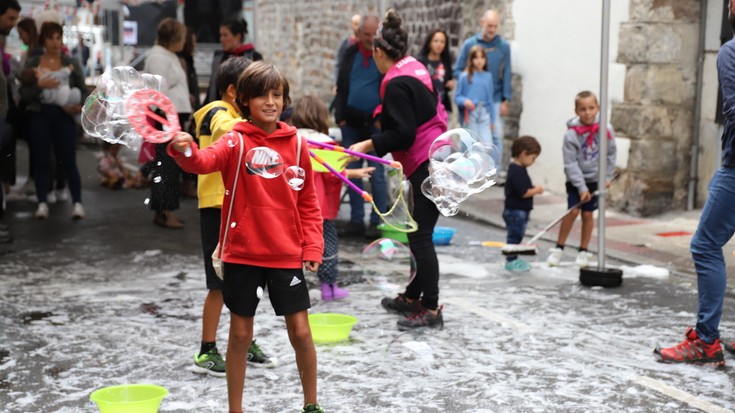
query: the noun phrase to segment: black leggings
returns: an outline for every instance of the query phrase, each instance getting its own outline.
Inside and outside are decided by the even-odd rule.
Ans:
[[[439,216],[439,211],[434,203],[421,192],[421,184],[429,175],[428,168],[429,162],[427,161],[418,168],[409,178],[412,188],[413,209],[412,214],[418,225],[418,230],[408,234],[410,249],[416,260],[417,268],[416,275],[412,282],[406,287],[405,296],[411,299],[420,299],[423,306],[429,309],[436,309],[438,305],[439,287],[439,264],[432,238],[433,232]]]

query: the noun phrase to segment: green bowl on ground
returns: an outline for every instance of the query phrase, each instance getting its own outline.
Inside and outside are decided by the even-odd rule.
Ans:
[[[352,329],[357,320],[355,317],[346,314],[332,313],[317,313],[308,315],[313,341],[316,343],[333,343],[347,340]]]
[[[376,227],[381,231],[381,236],[384,238],[389,238],[400,242],[406,244],[409,242],[407,233],[405,232],[399,231],[392,227],[388,225],[384,224],[380,224]]]
[[[96,403],[100,413],[157,413],[163,398],[168,395],[168,391],[164,387],[148,384],[128,384],[107,387],[96,390],[90,396],[90,400]]]

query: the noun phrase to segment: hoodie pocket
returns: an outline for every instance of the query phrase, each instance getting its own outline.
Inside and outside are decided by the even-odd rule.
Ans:
[[[249,206],[244,212],[235,229],[232,240],[232,252],[238,255],[255,256],[290,257],[302,255],[302,242],[297,225],[294,210],[268,207],[261,207]]]

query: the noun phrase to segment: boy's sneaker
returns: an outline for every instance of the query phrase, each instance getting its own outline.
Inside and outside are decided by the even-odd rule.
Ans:
[[[56,192],[56,199],[60,202],[66,202],[69,200],[69,196],[67,191],[65,190],[67,189],[58,189],[54,192]]]
[[[521,259],[514,259],[516,260],[506,262],[505,269],[512,272],[526,272],[531,270],[532,268],[531,264]]]
[[[654,349],[654,353],[658,361],[666,363],[680,363],[707,364],[719,366],[724,366],[725,362],[720,340],[716,339],[714,343],[709,344],[699,339],[696,332],[693,328],[689,327],[685,333],[686,339],[680,343],[670,348],[658,348]]]
[[[73,207],[72,218],[76,220],[84,218],[85,214],[85,211],[82,204],[78,202],[74,203]]]
[[[590,263],[594,258],[594,256],[590,253],[586,251],[580,251],[576,258],[575,263],[576,266],[581,267],[585,267],[589,265]]]
[[[563,256],[563,250],[559,248],[552,248],[549,252],[549,254],[546,260],[547,265],[553,267],[558,266]]]
[[[323,409],[317,404],[307,404],[301,411],[301,413],[325,413]]]
[[[433,315],[428,309],[421,307],[412,315],[404,319],[398,321],[398,329],[404,331],[422,327],[443,328],[443,316],[442,314],[443,306],[439,306],[437,310],[437,314]]]
[[[417,300],[409,303],[406,299],[404,294],[399,294],[395,299],[387,298],[383,298],[381,302],[382,307],[390,313],[398,314],[402,315],[406,317],[414,313],[419,310],[419,301]]]
[[[194,372],[202,374],[209,374],[216,377],[226,377],[225,368],[225,361],[216,348],[214,348],[203,354],[196,354],[194,358],[195,362],[195,367]]]
[[[259,346],[257,345],[255,340],[253,340],[248,350],[247,357],[247,362],[250,366],[257,367],[261,367],[272,368],[276,366],[276,361],[265,354]]]

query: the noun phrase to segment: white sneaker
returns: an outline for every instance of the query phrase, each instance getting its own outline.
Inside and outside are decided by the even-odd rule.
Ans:
[[[56,192],[56,199],[60,202],[66,202],[69,200],[69,196],[67,190],[65,189],[58,189],[54,192]]]
[[[28,178],[24,184],[20,189],[20,191],[27,195],[34,195],[36,192],[35,188],[35,184],[32,178]]]
[[[563,256],[563,250],[559,248],[552,248],[549,252],[549,254],[546,260],[547,265],[553,267],[558,266]]]
[[[47,197],[47,203],[50,204],[54,204],[57,202],[57,198],[55,193],[52,189],[52,191],[48,192]]]
[[[585,267],[589,265],[590,261],[592,261],[594,257],[592,254],[586,251],[580,251],[576,259],[574,264],[580,267]]]
[[[38,220],[43,220],[48,218],[49,212],[48,204],[46,203],[39,203],[37,207],[37,209],[35,213],[35,218],[40,219]]]
[[[80,219],[84,218],[85,214],[85,212],[82,204],[78,202],[73,204],[73,209],[72,218],[75,219]]]

